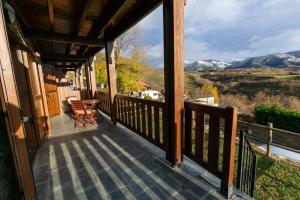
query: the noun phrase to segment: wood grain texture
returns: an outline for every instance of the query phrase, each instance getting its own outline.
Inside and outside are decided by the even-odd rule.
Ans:
[[[25,138],[24,127],[21,119],[19,99],[17,95],[17,91],[15,79],[13,71],[12,63],[9,44],[5,25],[5,21],[3,13],[2,0],[0,3],[0,42],[1,46],[0,50],[1,70],[0,76],[1,86],[1,91],[3,99],[1,99],[2,104],[7,112],[6,119],[8,130],[10,140],[13,145],[11,146],[13,154],[15,158],[17,166],[17,171],[19,174],[20,181],[25,199],[36,199],[35,188],[29,161],[26,144]]]
[[[184,0],[165,0],[163,3],[163,12],[164,20],[163,18],[164,34],[164,66],[165,88],[165,100],[166,104],[165,108],[166,118],[166,127],[168,139],[167,140],[167,151],[166,155],[167,159],[173,165],[181,164],[182,154],[181,136],[182,130],[182,123],[184,104]]]
[[[116,122],[115,110],[116,106],[114,102],[115,98],[115,96],[117,93],[116,73],[116,71],[115,54],[114,51],[114,41],[106,41],[105,45],[106,63],[107,69],[106,67],[107,72],[108,86],[109,90],[110,102],[112,110],[112,112],[111,119],[113,123],[117,123]]]

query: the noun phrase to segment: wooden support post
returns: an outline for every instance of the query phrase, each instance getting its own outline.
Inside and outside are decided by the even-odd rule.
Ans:
[[[9,137],[13,154],[16,161],[16,166],[20,183],[22,187],[23,193],[25,199],[36,199],[36,193],[29,160],[25,137],[24,125],[22,121],[20,110],[20,106],[19,99],[17,93],[16,83],[14,75],[10,50],[7,34],[5,21],[3,13],[2,1],[0,1],[0,42],[1,46],[0,51],[0,94],[1,102],[5,111],[5,116],[6,124],[8,129]]]
[[[83,64],[79,69],[79,87],[81,91],[83,88]]]
[[[269,122],[268,123],[268,135],[267,150],[267,156],[270,157],[272,156],[272,137],[273,133],[272,135],[273,129],[272,131],[273,127],[273,123]]]
[[[180,164],[182,159],[182,138],[182,121],[184,105],[184,0],[165,0],[163,3],[164,29],[164,66],[165,88],[165,107],[166,115],[165,127],[167,135],[167,149],[166,156],[167,160],[171,162],[172,165]]]
[[[95,57],[92,57],[88,59],[89,66],[90,84],[90,94],[91,98],[93,98],[95,94],[96,88],[96,82],[95,71],[95,67],[94,63]]]
[[[116,71],[115,67],[116,63],[115,62],[114,45],[114,41],[106,41],[105,46],[106,58],[107,70],[107,74],[109,93],[110,98],[111,114],[111,120],[115,125],[116,123],[116,111],[115,96],[117,93],[116,75]]]
[[[88,99],[91,99],[91,94],[90,89],[91,91],[90,82],[90,76],[89,65],[88,60],[85,64],[85,69],[86,81],[86,85],[87,89]]]
[[[228,107],[226,108],[225,125],[224,136],[223,155],[222,172],[221,187],[221,193],[227,198],[228,198],[232,195],[233,189],[234,168],[235,148],[236,137],[237,125],[237,109],[233,107]]]

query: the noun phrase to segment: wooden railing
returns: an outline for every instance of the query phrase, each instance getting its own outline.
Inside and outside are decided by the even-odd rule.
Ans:
[[[110,99],[109,95],[103,92],[96,92],[95,94],[95,98],[99,99],[101,103],[99,104],[98,109],[100,109],[100,110],[108,115],[112,114],[111,113]]]
[[[128,128],[135,132],[160,148],[165,149],[166,145],[165,135],[166,136],[163,126],[164,114],[164,103],[159,101],[147,100],[117,94],[115,99],[115,103],[117,108],[117,121]]]
[[[184,112],[183,151],[185,155],[221,179],[221,193],[227,196],[233,185],[234,158],[235,152],[236,129],[237,125],[237,110],[231,107],[222,108],[204,105],[197,103],[185,101]],[[149,100],[126,96],[118,94],[115,97],[113,105],[115,106],[115,120],[162,149],[166,151],[167,131],[165,127],[165,106],[164,102]],[[110,114],[109,99],[108,95],[101,93],[96,97],[102,99],[101,103],[100,110],[106,113]],[[204,124],[208,121],[208,126]]]
[[[232,187],[233,181],[233,171],[236,135],[237,113],[235,109],[231,107],[223,108],[215,107],[187,101],[185,102],[184,131],[183,137],[184,139],[184,154],[221,179],[221,188],[223,193],[226,193],[229,187]]]

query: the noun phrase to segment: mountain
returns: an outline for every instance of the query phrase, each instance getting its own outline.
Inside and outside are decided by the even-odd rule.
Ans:
[[[229,69],[233,69],[254,68],[262,68],[266,67],[273,68],[279,68],[296,67],[300,67],[300,51],[295,51],[291,52],[283,53],[269,54],[264,56],[254,57],[248,58],[242,61],[238,62],[234,62],[229,68]]]
[[[224,62],[216,60],[209,59],[211,60],[203,60],[190,63],[186,62],[185,63],[185,69],[190,70],[208,71],[213,70],[223,69],[232,65],[229,63]]]

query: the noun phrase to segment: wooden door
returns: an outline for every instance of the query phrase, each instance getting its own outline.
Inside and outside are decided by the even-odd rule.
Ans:
[[[32,90],[33,102],[34,102],[36,117],[37,125],[38,133],[39,131],[38,140],[39,144],[42,144],[43,140],[44,140],[48,133],[48,127],[47,118],[48,114],[45,110],[45,106],[47,106],[46,102],[43,101],[42,85],[41,84],[39,76],[38,67],[37,61],[36,61],[34,56],[25,52],[23,52],[23,58],[24,60],[28,60],[29,72],[29,78]]]
[[[26,66],[28,66],[28,73],[26,73],[27,79],[29,82],[31,88],[32,102],[34,107],[35,117],[36,128],[38,133],[37,136],[38,144],[41,145],[45,138],[48,134],[49,126],[47,122],[47,119],[48,113],[45,112],[45,106],[47,106],[43,101],[42,87],[40,81],[38,70],[38,66],[34,56],[33,55],[26,53],[28,52],[22,51],[22,55],[25,67]]]
[[[44,67],[43,69],[44,77],[45,89],[47,98],[47,102],[49,111],[49,115],[50,117],[55,116],[60,114],[59,96],[58,95],[56,78],[55,71],[55,69],[51,67]]]
[[[37,124],[35,112],[35,108],[33,102],[33,97],[31,92],[32,88],[29,79],[29,71],[28,66],[25,65],[23,61],[22,51],[20,49],[17,45],[11,43],[11,53],[15,75],[17,85],[18,95],[21,100],[20,103],[21,111],[21,115],[23,119],[25,131],[26,144],[29,156],[30,162],[32,164],[34,158],[39,145],[38,139],[37,135],[38,135],[37,129]]]

